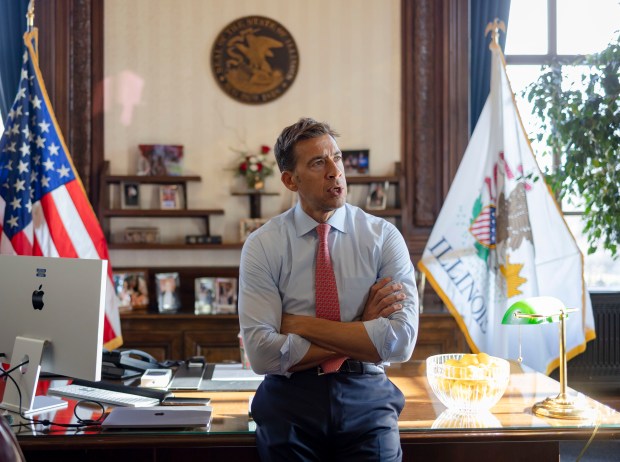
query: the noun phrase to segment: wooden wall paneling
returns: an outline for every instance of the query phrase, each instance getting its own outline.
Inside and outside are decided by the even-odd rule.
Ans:
[[[93,89],[100,87],[103,76],[103,0],[51,0],[35,3],[35,25],[39,30],[39,44],[40,66],[54,112],[77,171],[93,204],[96,198],[98,173],[96,169],[103,160],[103,123],[102,116],[95,120],[97,126],[94,134],[93,111],[102,109],[102,100],[99,93],[96,99],[93,94]],[[93,108],[93,102],[97,102],[97,107]],[[93,149],[95,141],[98,145]]]
[[[468,0],[402,0],[402,97],[403,101],[402,136],[405,195],[403,217],[403,230],[413,262],[418,263],[467,145],[468,134]],[[427,283],[424,298],[425,310],[444,310],[441,301]]]
[[[70,22],[72,6],[70,0],[53,0],[55,1],[35,2],[35,15],[34,24],[38,29],[38,42],[40,67],[44,82],[60,128],[67,142],[67,136],[69,132],[69,88],[72,77],[70,70],[70,56],[69,51],[71,32],[71,26]]]
[[[420,316],[419,333],[418,338],[412,359],[417,360],[423,360],[432,355],[448,353],[462,353],[470,351],[466,343],[465,337],[460,330],[454,318],[448,313],[425,313]]]
[[[438,215],[467,143],[468,135],[467,109],[468,101],[468,0],[403,0],[402,9],[403,114],[402,121],[404,170],[406,181],[406,195],[407,223],[403,227],[414,263],[419,260],[433,225]]]
[[[188,358],[196,355],[205,357],[208,362],[227,362],[229,361],[240,362],[240,355],[239,342],[237,337],[239,329],[237,325],[236,331],[216,332],[201,330],[195,330],[184,332],[183,338],[184,348],[184,358]]]
[[[184,359],[187,357],[183,355],[183,342],[180,333],[173,330],[152,330],[136,329],[128,327],[126,323],[122,323],[123,342],[122,349],[136,349],[144,351],[152,355],[159,361],[163,361],[169,359]],[[150,323],[142,323],[146,326],[150,326]]]
[[[101,188],[99,182],[104,166],[104,51],[103,47],[104,41],[104,0],[91,0],[91,49],[92,57],[91,62],[92,66],[91,71],[91,125],[92,129],[91,134],[90,184],[89,196],[92,204],[99,204],[99,195]]]

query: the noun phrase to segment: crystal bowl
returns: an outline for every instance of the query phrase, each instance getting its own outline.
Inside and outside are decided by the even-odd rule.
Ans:
[[[474,412],[487,411],[496,404],[505,392],[510,376],[510,366],[508,362],[500,358],[490,356],[484,353],[472,354],[455,353],[437,355],[427,358],[426,363],[427,379],[435,395],[450,410],[467,413]]]

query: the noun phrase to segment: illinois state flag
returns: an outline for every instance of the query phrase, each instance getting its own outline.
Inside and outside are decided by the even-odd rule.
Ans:
[[[557,203],[546,185],[521,122],[506,73],[503,55],[498,45],[493,42],[490,47],[493,53],[490,95],[487,100],[418,266],[455,318],[472,350],[510,359],[523,358],[523,363],[547,375],[559,365],[559,330],[557,324],[544,324],[519,327],[501,324],[504,313],[515,301],[534,296],[553,296],[562,301],[566,307],[580,310],[568,316],[566,346],[569,359],[585,350],[586,342],[595,338],[591,301],[583,280],[583,257],[563,218]]]
[[[37,28],[24,33],[25,49],[18,92],[5,124],[5,130],[0,141],[0,253],[54,257],[109,259],[107,245],[101,228],[74,167],[51,106],[39,68],[37,42]],[[106,288],[106,314],[104,322],[104,347],[111,349],[120,346],[122,342],[118,304],[112,281],[111,268],[108,264],[109,278]]]

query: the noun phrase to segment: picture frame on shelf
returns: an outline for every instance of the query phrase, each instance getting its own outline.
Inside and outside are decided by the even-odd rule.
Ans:
[[[159,229],[154,227],[129,227],[124,229],[124,242],[128,243],[149,244],[159,243],[160,241]]]
[[[181,308],[180,299],[180,278],[178,272],[172,272],[168,273],[156,273],[155,277],[157,297],[157,303],[159,313],[176,312]]]
[[[240,242],[244,242],[250,234],[268,221],[268,219],[258,218],[245,218],[240,220]]]
[[[195,314],[211,314],[214,310],[216,295],[216,283],[215,285],[216,278],[210,277],[200,277],[195,279]]]
[[[183,172],[183,145],[149,144],[139,144],[140,155],[138,165],[138,175],[155,176],[180,176]]]
[[[144,269],[122,269],[124,270],[113,271],[113,279],[115,291],[120,300],[119,311],[146,310],[149,304],[148,282],[148,270]]]
[[[362,149],[360,150],[342,150],[341,152],[345,175],[367,175],[369,172],[369,149]]]
[[[236,314],[237,310],[237,278],[224,278],[220,277],[215,279],[215,295],[214,314]]]
[[[160,209],[165,210],[170,210],[179,209],[183,208],[181,192],[181,185],[162,185],[159,187],[160,203]]]
[[[387,196],[389,187],[390,185],[388,180],[384,182],[373,182],[369,184],[369,189],[367,198],[366,203],[366,210],[385,210],[387,203]]]
[[[140,209],[140,184],[136,182],[121,182],[121,209]]]

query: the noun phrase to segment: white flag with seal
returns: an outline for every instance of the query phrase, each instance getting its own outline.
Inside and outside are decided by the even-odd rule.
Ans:
[[[569,359],[584,351],[587,342],[595,338],[591,301],[583,277],[583,257],[538,166],[522,124],[506,72],[504,56],[494,40],[490,46],[492,53],[491,86],[489,95],[418,266],[455,318],[473,352],[481,352],[508,359],[516,359],[521,355],[525,364],[538,371],[548,374],[559,365],[559,330],[557,324],[543,324],[527,326],[501,325],[503,315],[513,303],[527,297],[552,296],[562,301],[567,308],[577,308],[579,312],[571,313],[566,322],[566,349]]]

